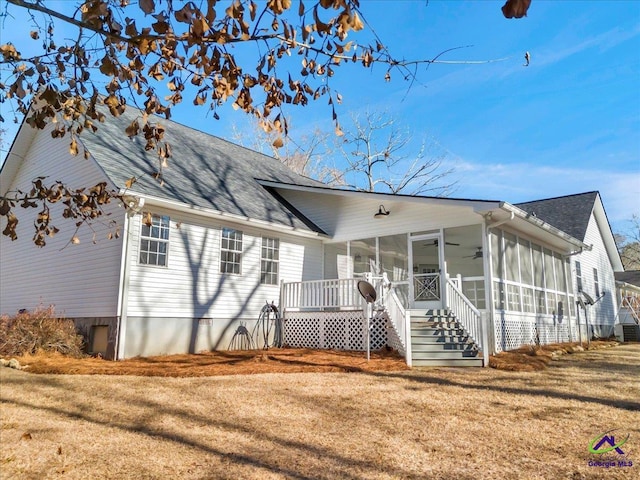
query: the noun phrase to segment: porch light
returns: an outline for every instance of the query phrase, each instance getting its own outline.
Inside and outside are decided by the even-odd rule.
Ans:
[[[380,204],[378,212],[374,214],[374,218],[381,219],[379,218],[383,218],[389,215],[390,213],[390,211],[386,210],[384,206]]]

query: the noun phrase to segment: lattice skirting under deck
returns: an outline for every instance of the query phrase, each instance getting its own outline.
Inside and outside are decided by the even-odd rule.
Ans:
[[[365,351],[366,347],[366,318],[363,310],[353,311],[307,312],[286,312],[284,316],[284,342],[289,347]],[[371,328],[371,350],[376,350],[387,346],[387,337],[386,318],[379,316],[374,316]]]
[[[539,318],[505,314],[498,314],[495,320],[494,328],[496,352],[511,350],[526,345],[534,345],[538,343],[544,345],[553,343],[572,342],[585,341],[590,337],[606,337],[612,334],[612,325],[591,325],[587,327],[584,323],[579,327],[575,318],[565,319],[559,322],[551,318]]]

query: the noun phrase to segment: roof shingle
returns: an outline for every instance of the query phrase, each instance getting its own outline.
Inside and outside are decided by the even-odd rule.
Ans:
[[[594,207],[598,191],[590,192],[515,204],[519,208],[553,226],[561,230],[575,238],[582,241],[584,240],[590,217]]]
[[[123,131],[132,121],[143,116],[139,110],[129,107],[121,117],[109,117],[109,121],[102,123],[96,133],[85,133],[79,138],[115,186],[123,189],[127,180],[134,176],[137,180],[131,191],[186,204],[306,230],[321,232],[319,228],[310,225],[308,220],[299,218],[299,214],[289,209],[261,186],[256,179],[293,183],[303,185],[321,185],[320,183],[295,173],[276,159],[169,120],[157,120],[166,128],[165,139],[171,146],[172,154],[167,166],[161,169],[156,151],[145,151],[145,140],[138,137],[128,138]],[[153,176],[158,170],[162,171],[162,184]]]

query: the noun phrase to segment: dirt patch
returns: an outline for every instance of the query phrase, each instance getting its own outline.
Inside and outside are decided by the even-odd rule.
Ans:
[[[121,361],[111,361],[98,358],[72,358],[57,354],[47,353],[18,357],[21,366],[28,372],[42,374],[107,375],[126,375],[172,377],[195,377],[271,373],[397,371],[408,369],[404,359],[394,352],[382,351],[372,352],[370,361],[366,361],[365,352],[355,352],[328,350],[298,349],[270,349],[268,350],[234,351],[217,351],[186,355],[172,355],[134,358]]]
[[[531,346],[526,346],[513,350],[499,353],[490,357],[489,366],[500,370],[513,371],[537,371],[544,370],[553,359],[565,354],[571,354],[588,350],[595,350],[612,347],[620,344],[616,341],[600,340],[590,342],[590,344],[584,343],[581,346],[579,342],[542,345],[537,347]]]

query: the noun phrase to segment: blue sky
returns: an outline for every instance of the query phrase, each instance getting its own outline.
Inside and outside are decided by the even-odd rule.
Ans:
[[[606,0],[533,0],[527,18],[506,20],[499,9],[505,1],[403,0],[361,0],[361,11],[394,56],[409,59],[432,58],[448,48],[473,45],[444,55],[441,59],[454,61],[506,59],[498,62],[482,64],[439,64],[419,69],[419,81],[407,93],[408,84],[392,71],[392,82],[384,82],[384,68],[365,69],[354,67],[337,69],[333,85],[344,97],[337,111],[346,122],[351,112],[385,109],[412,131],[417,149],[423,136],[435,139],[453,164],[458,187],[453,196],[504,200],[511,203],[594,190],[600,190],[611,225],[618,231],[626,229],[632,214],[640,214],[640,1]],[[174,110],[174,120],[230,139],[231,125],[247,126],[240,113],[224,110],[221,122],[188,103]],[[286,109],[296,135],[319,129],[332,130],[330,111],[323,101],[310,107]],[[2,43],[29,32],[20,21],[3,25]],[[525,51],[531,54],[531,66],[523,67]]]

